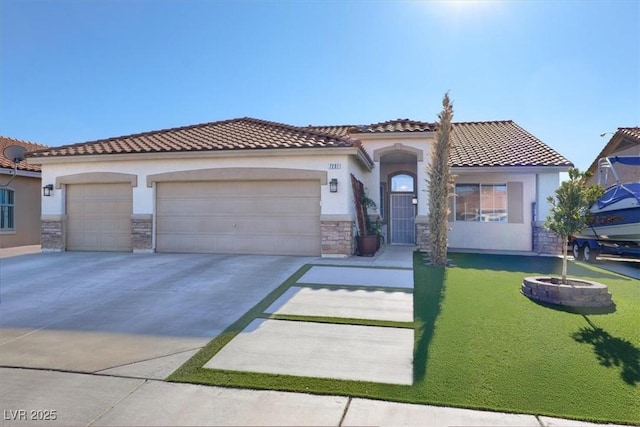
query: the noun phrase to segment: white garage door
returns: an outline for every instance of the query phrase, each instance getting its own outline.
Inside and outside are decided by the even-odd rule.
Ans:
[[[157,187],[156,248],[160,252],[307,255],[320,255],[320,181],[211,181],[207,182],[192,182],[158,183]]]
[[[132,251],[131,226],[132,202],[132,188],[130,183],[125,184],[75,184],[66,186],[67,202],[67,223],[66,244],[67,250],[88,251]]]

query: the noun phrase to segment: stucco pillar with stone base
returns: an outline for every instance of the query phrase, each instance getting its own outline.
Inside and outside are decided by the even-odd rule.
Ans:
[[[43,252],[60,252],[65,250],[65,231],[64,229],[66,217],[65,215],[42,215],[41,220],[41,247]]]
[[[354,254],[354,233],[353,235],[354,223],[353,218],[349,215],[322,215],[321,220],[321,253],[322,257],[346,257]]]
[[[153,214],[133,214],[131,217],[131,231],[133,251],[135,253],[153,253],[153,239],[152,235],[153,231]]]

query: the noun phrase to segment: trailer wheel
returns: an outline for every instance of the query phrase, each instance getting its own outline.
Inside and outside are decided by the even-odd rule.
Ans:
[[[578,243],[579,242],[573,242],[572,248],[573,256],[575,260],[581,260],[583,257],[582,251]]]
[[[595,262],[598,255],[601,252],[595,249],[591,249],[588,244],[585,244],[582,251],[583,257],[584,260],[589,263],[593,263]]]

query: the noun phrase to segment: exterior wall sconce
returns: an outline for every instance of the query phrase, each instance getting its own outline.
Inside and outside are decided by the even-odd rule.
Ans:
[[[338,182],[337,178],[332,178],[329,184],[331,193],[337,193],[338,189]]]
[[[412,199],[412,203],[413,205],[417,205],[418,203],[418,199],[416,195],[414,195]]]
[[[43,196],[47,197],[51,196],[51,194],[53,190],[53,184],[48,184],[43,187]]]

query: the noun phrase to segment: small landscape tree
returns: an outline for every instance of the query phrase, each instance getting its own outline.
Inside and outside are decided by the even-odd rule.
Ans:
[[[569,236],[577,233],[587,227],[590,216],[589,207],[603,194],[603,189],[597,185],[586,186],[586,181],[591,175],[587,172],[581,172],[576,168],[571,168],[569,172],[569,180],[562,182],[560,186],[555,192],[555,197],[549,196],[547,200],[552,205],[543,227],[561,237],[563,244],[563,252],[562,283],[567,284],[567,240]]]
[[[449,210],[448,199],[450,192],[451,173],[449,163],[449,156],[451,148],[451,123],[453,116],[453,106],[450,101],[448,92],[444,95],[442,103],[443,109],[438,115],[439,121],[436,141],[432,148],[430,163],[427,170],[428,176],[429,208],[428,222],[430,257],[432,264],[445,266],[447,262],[447,248],[448,216]]]

